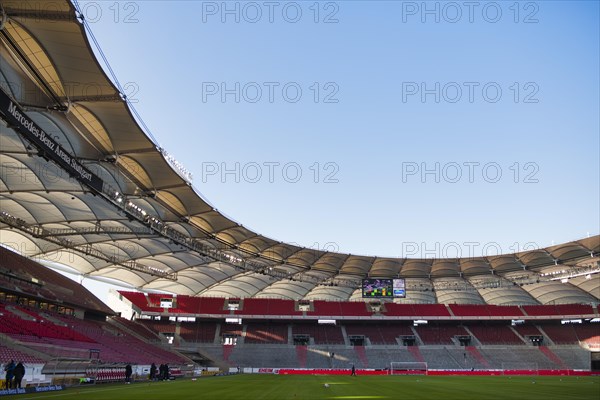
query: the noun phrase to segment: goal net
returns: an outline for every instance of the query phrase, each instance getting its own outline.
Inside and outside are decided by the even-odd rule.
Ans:
[[[503,362],[502,365],[502,370],[504,375],[539,375],[539,368],[537,362]]]
[[[427,375],[427,362],[390,362],[390,375]]]

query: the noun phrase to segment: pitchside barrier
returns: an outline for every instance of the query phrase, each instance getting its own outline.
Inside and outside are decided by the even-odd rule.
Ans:
[[[491,376],[514,375],[529,375],[552,376],[600,376],[600,371],[578,370],[538,370],[534,372],[527,370],[523,370],[505,371],[500,369],[494,370],[483,370],[461,369],[450,370],[438,369],[427,369],[427,375],[444,376],[449,376],[453,375],[462,376]],[[273,369],[273,372],[261,372],[264,373],[275,373],[281,375],[351,375],[351,369],[283,369]],[[356,376],[367,375],[390,375],[390,369],[356,369]]]
[[[538,364],[534,362],[509,362],[507,363],[502,363],[502,368],[503,374],[508,375],[539,375],[539,371]]]
[[[427,375],[428,368],[426,362],[390,362],[389,375]]]
[[[63,385],[51,385],[47,386],[32,386],[24,388],[12,389],[0,389],[0,396],[4,396],[20,394],[43,393],[48,392],[61,391],[67,388]]]
[[[279,369],[278,375],[351,375],[351,368],[345,369]],[[388,375],[389,371],[387,369],[383,370],[368,369],[364,369],[358,370],[357,368],[356,373],[358,375]]]

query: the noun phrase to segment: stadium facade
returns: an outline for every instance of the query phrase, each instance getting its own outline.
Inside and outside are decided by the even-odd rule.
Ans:
[[[144,132],[119,85],[106,74],[96,57],[88,26],[76,7],[68,1],[2,1],[0,28],[0,235],[2,245],[30,258],[69,266],[87,277],[118,280],[144,291],[170,292],[187,301],[199,297],[209,299],[220,298],[220,313],[196,308],[180,311],[188,318],[220,318],[244,314],[255,320],[279,315],[289,319],[285,327],[273,328],[286,334],[285,345],[293,346],[304,335],[307,345],[315,345],[315,330],[293,334],[293,326],[314,312],[313,319],[328,317],[391,323],[427,318],[447,321],[480,319],[506,321],[534,319],[597,318],[600,295],[600,235],[545,248],[511,254],[449,259],[411,258],[386,258],[351,255],[299,247],[262,236],[227,218],[199,195],[186,172]],[[127,299],[127,293],[120,293],[137,317],[163,322],[175,317],[166,336],[181,339],[182,322],[166,307],[157,306],[148,299]],[[406,297],[374,301],[362,299],[361,280],[367,278],[404,278]],[[447,333],[450,343],[426,342],[415,328],[400,324],[406,332],[380,344],[388,347],[404,336],[421,345],[452,345],[458,336],[485,337],[488,327],[479,335],[469,327],[455,334]],[[352,345],[350,336],[362,337],[363,344],[376,345],[369,333],[348,334],[354,329],[345,327],[336,334],[338,347]],[[223,336],[220,323],[209,329],[207,342],[221,349],[223,338],[246,337],[246,331]],[[276,304],[289,311],[269,315],[266,305]],[[494,306],[517,307],[494,314],[489,312]],[[525,333],[515,334],[522,339],[518,346],[529,345]],[[328,311],[334,301],[343,302],[335,313]],[[472,315],[460,306],[481,306]],[[535,306],[568,307],[548,309],[536,313]],[[416,309],[423,305],[435,306],[425,312]],[[245,298],[252,314],[243,312]],[[411,306],[403,311],[393,307]]]
[[[597,266],[600,240],[597,236],[547,248],[504,255],[450,259],[405,259],[358,256],[298,247],[259,235],[221,214],[197,194],[186,175],[142,130],[131,112],[124,94],[111,81],[97,61],[82,17],[70,2],[8,1],[2,2],[2,68],[0,77],[2,116],[2,242],[25,255],[64,263],[91,277],[112,278],[146,290],[163,290],[186,295],[341,300],[361,299],[360,279],[370,277],[398,277],[407,279],[407,303],[525,304],[598,303],[600,281],[559,271]],[[559,278],[572,278],[563,284]]]

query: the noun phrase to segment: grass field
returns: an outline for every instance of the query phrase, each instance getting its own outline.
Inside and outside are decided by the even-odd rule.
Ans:
[[[240,400],[284,400],[337,399],[390,399],[481,400],[504,399],[527,400],[575,400],[579,399],[600,400],[600,377],[513,377],[501,376],[479,377],[427,376],[314,376],[240,375],[238,376],[212,377],[201,378],[195,381],[183,380],[169,382],[99,385],[92,387],[70,388],[63,392],[46,393],[34,395],[21,395],[14,397],[20,400],[52,398],[59,400],[77,399],[94,400],[106,399],[149,400],[191,399]],[[328,389],[323,385],[329,383]]]

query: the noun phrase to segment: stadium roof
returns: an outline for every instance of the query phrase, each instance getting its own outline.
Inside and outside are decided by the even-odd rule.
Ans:
[[[203,199],[169,156],[150,139],[138,123],[121,90],[110,80],[94,55],[86,29],[75,7],[67,1],[40,2],[36,1],[3,2],[0,41],[2,58],[0,82],[6,105],[1,111],[6,124],[1,124],[0,228],[1,242],[23,254],[65,264],[90,277],[114,279],[145,290],[161,290],[190,295],[244,297],[318,298],[347,300],[360,298],[359,280],[366,277],[402,277],[407,279],[408,301],[507,304],[525,304],[577,302],[597,302],[600,295],[599,273],[591,279],[578,278],[565,283],[550,279],[557,276],[539,274],[597,265],[600,251],[600,235],[543,249],[490,257],[447,259],[405,259],[350,255],[305,248],[285,243],[257,234],[225,216]],[[31,122],[47,133],[48,141],[32,138]]]

